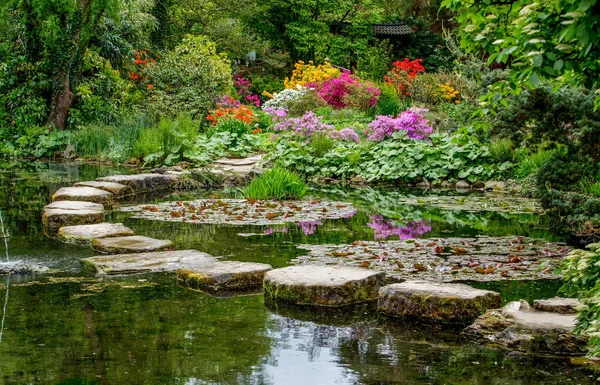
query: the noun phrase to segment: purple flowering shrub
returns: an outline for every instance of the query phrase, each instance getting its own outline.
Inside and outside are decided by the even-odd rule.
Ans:
[[[374,229],[374,239],[386,239],[393,236],[398,236],[400,240],[404,240],[418,238],[432,229],[425,220],[407,222],[405,226],[399,226],[393,223],[394,221],[386,219],[380,215],[373,215],[370,222],[366,225]]]
[[[314,82],[305,84],[305,87],[316,89],[321,98],[327,102],[331,106],[338,109],[349,107],[365,110],[376,105],[381,91],[370,82],[364,81],[345,70],[338,78],[331,78],[321,82]]]
[[[423,115],[429,109],[412,107],[401,113],[398,117],[394,118],[390,116],[377,116],[375,120],[370,123],[365,133],[369,140],[380,141],[392,137],[395,132],[406,131],[408,138],[415,139],[427,140],[430,134],[433,130],[428,121]]]
[[[356,142],[356,143],[360,142],[360,138],[358,134],[355,132],[353,128],[349,127],[338,131],[334,130],[330,132],[330,137],[333,139],[349,142]]]

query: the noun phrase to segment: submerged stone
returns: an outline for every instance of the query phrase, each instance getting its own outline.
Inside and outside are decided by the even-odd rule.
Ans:
[[[213,292],[226,291],[248,291],[254,289],[259,289],[262,285],[265,273],[273,269],[267,264],[232,261],[222,261],[192,269],[183,269],[177,270],[177,280],[181,285],[189,288],[209,291]]]
[[[534,302],[534,309],[540,311],[544,311],[557,313],[564,314],[576,314],[578,309],[576,309],[582,305],[578,299],[574,298],[567,298],[553,297],[555,298],[536,300]]]
[[[99,253],[108,254],[135,253],[139,253],[155,251],[165,251],[173,248],[173,243],[169,240],[161,240],[143,236],[124,236],[126,237],[103,238],[97,239],[93,239],[91,243],[94,250]]]
[[[519,302],[512,302],[500,309],[490,310],[481,316],[471,325],[466,328],[463,333],[470,338],[479,342],[497,345],[530,353],[547,353],[559,355],[584,355],[587,350],[587,336],[572,333],[576,324],[576,315],[532,310],[525,300]]]
[[[38,274],[45,273],[49,271],[48,267],[41,264],[32,264],[24,263],[21,261],[16,261],[14,262],[0,262],[0,276],[21,275],[25,275]]]
[[[87,244],[91,244],[92,239],[98,238],[119,237],[134,235],[134,232],[129,228],[120,223],[100,223],[97,224],[61,227],[58,232],[58,236],[61,241],[66,243]]]
[[[217,259],[208,254],[194,250],[179,250],[171,251],[153,252],[90,257],[82,260],[85,269],[93,272],[99,275],[117,275],[130,274],[153,273],[174,272],[179,269],[196,269],[216,263]]]
[[[52,201],[83,201],[97,203],[101,204],[106,207],[112,206],[113,198],[113,194],[97,188],[89,187],[61,187],[52,197]]]
[[[44,208],[42,215],[42,221],[47,235],[52,236],[62,227],[67,226],[72,226],[92,224],[100,223],[104,222],[104,210],[85,209],[75,210],[66,209]]]
[[[178,180],[176,176],[160,174],[143,173],[143,174],[108,176],[106,177],[98,178],[97,181],[104,182],[110,182],[122,184],[128,186],[134,190],[136,194],[160,190],[171,189],[171,184]]]
[[[108,192],[113,194],[115,198],[121,198],[135,194],[134,190],[129,186],[119,183],[110,182],[92,181],[86,181],[82,182],[78,182],[73,186],[80,187],[90,187],[100,189]]]
[[[437,321],[447,323],[467,323],[472,321],[489,309],[500,307],[501,298],[498,293],[486,290],[476,289],[463,284],[452,284],[427,281],[406,281],[406,282],[384,286],[379,291],[378,310],[389,315],[403,317],[412,317],[430,321]]]
[[[379,288],[384,285],[385,273],[372,271],[365,269],[351,267],[333,266],[302,265],[273,270],[267,273],[264,280],[265,295],[269,300],[289,302],[300,305],[331,306],[338,306],[349,305],[373,300],[377,298]]]

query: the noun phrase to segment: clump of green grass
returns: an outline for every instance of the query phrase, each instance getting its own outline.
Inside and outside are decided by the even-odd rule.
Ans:
[[[261,200],[274,199],[278,200],[295,199],[300,199],[306,195],[307,187],[299,175],[293,172],[276,167],[253,179],[245,191],[245,196],[250,199]]]
[[[334,145],[334,141],[330,137],[326,135],[315,135],[312,139],[310,145],[316,157],[322,157],[332,149]]]
[[[550,160],[553,154],[553,150],[542,150],[535,153],[525,156],[519,161],[518,166],[515,172],[516,177],[521,178],[525,178],[537,172],[540,167]]]
[[[511,140],[505,139],[498,139],[491,143],[489,147],[490,154],[492,158],[496,163],[513,162],[514,160],[514,155],[513,144]]]
[[[584,194],[597,197],[600,197],[600,181],[596,181],[590,178],[583,179],[585,180],[580,181],[580,188]]]

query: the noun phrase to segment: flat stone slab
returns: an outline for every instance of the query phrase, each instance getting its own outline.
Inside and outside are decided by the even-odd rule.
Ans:
[[[117,275],[132,274],[155,273],[174,272],[179,269],[199,269],[204,266],[216,263],[218,260],[210,255],[196,250],[179,250],[171,251],[153,252],[90,257],[82,260],[85,269],[100,275]]]
[[[134,195],[135,191],[130,187],[120,183],[109,182],[93,181],[85,181],[83,182],[78,182],[73,186],[80,187],[90,187],[100,189],[108,192],[113,194],[115,198],[122,198],[128,196]]]
[[[101,223],[97,224],[61,227],[58,232],[58,237],[62,242],[88,245],[91,244],[92,239],[98,238],[119,237],[134,235],[134,232],[129,228],[120,223]]]
[[[103,205],[101,204],[89,202],[81,201],[55,201],[45,206],[44,209],[50,209],[73,210],[94,210],[103,211]]]
[[[203,290],[214,292],[223,291],[244,291],[261,288],[265,274],[272,269],[271,265],[259,263],[255,263],[231,261],[223,261],[193,269],[183,269],[177,270],[177,280],[182,286],[194,289]]]
[[[356,214],[356,209],[348,203],[316,200],[310,201],[257,201],[242,199],[203,199],[194,201],[180,202],[167,202],[151,205],[145,205],[122,207],[120,211],[134,213],[134,218],[175,222],[182,222],[210,224],[243,225],[274,225],[290,223],[299,223],[319,221],[329,219],[350,218]]]
[[[463,284],[449,283],[441,283],[429,281],[406,281],[406,282],[384,286],[379,290],[378,307],[379,311],[392,316],[417,318],[422,320],[449,323],[466,323],[471,322],[489,309],[499,308],[501,304],[501,295],[492,291],[476,289]]]
[[[125,237],[119,237],[107,238],[93,239],[91,243],[94,250],[99,253],[106,254],[137,253],[168,250],[173,248],[173,243],[169,240],[161,240],[143,236],[127,236]]]
[[[268,300],[289,302],[299,305],[330,306],[344,306],[373,300],[377,298],[379,288],[385,284],[385,273],[352,267],[332,266],[301,265],[272,270],[267,273],[264,280],[265,295]]]
[[[561,278],[553,272],[561,261],[571,250],[566,244],[531,238],[519,237],[488,237],[482,236],[474,238],[411,239],[399,241],[357,241],[352,244],[333,245],[329,244],[313,245],[299,245],[298,248],[308,250],[308,254],[295,258],[291,262],[295,264],[324,264],[367,267],[374,270],[383,271],[390,277],[400,280],[414,280],[421,279],[446,282],[469,281],[486,281],[556,279]]]
[[[171,189],[171,184],[178,180],[176,176],[171,175],[148,173],[144,173],[142,174],[106,176],[106,177],[98,178],[97,181],[104,182],[111,182],[125,185],[133,189],[136,194],[160,190]]]
[[[576,314],[578,309],[582,304],[578,299],[574,298],[567,298],[553,297],[555,298],[546,299],[534,300],[534,309],[540,311],[544,311],[557,313],[564,314]]]
[[[44,208],[42,215],[42,222],[45,228],[47,235],[52,236],[62,227],[67,226],[72,226],[92,224],[100,223],[104,222],[104,210],[102,209],[95,210],[91,209],[82,209],[78,210],[66,209]]]
[[[577,335],[572,333],[576,325],[576,316],[571,314],[564,314],[532,310],[526,301],[512,302],[500,309],[489,310],[464,330],[463,334],[478,342],[491,344],[530,353],[540,353],[560,355],[584,355],[587,351],[587,337],[583,335]]]
[[[113,194],[97,188],[89,187],[61,187],[52,197],[52,201],[83,201],[97,203],[101,204],[106,207],[111,207],[113,202]]]

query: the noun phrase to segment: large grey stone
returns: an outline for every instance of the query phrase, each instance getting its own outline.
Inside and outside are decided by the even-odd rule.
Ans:
[[[472,321],[489,309],[500,307],[501,298],[498,293],[486,290],[479,290],[463,284],[445,283],[426,281],[408,281],[401,283],[388,285],[379,290],[378,311],[394,316],[418,318],[424,320],[435,321],[447,323],[467,323]]]
[[[97,203],[101,204],[106,207],[111,207],[113,202],[113,194],[103,190],[91,187],[62,187],[52,197],[52,201],[83,201]]]
[[[61,227],[101,223],[104,222],[104,211],[101,209],[97,210],[91,209],[85,209],[75,210],[67,209],[45,208],[42,214],[42,222],[45,228],[46,234],[52,237]]]
[[[108,192],[113,194],[115,198],[121,198],[135,194],[134,190],[129,186],[119,183],[110,182],[92,181],[86,181],[82,182],[78,182],[73,186],[80,187],[90,187],[100,189]]]
[[[243,291],[261,288],[266,271],[273,270],[269,264],[231,261],[223,261],[193,269],[181,269],[177,271],[177,279],[182,285],[189,288],[216,292],[221,291]]]
[[[217,259],[205,253],[194,250],[179,250],[177,251],[169,251],[114,255],[106,256],[99,256],[83,259],[82,262],[86,269],[100,275],[113,275],[130,274],[153,273],[174,272],[179,269],[199,269],[207,265],[211,265],[217,262]]]
[[[530,308],[526,301],[521,300],[520,302],[511,302],[501,309],[490,310],[481,316],[471,325],[466,328],[463,333],[470,338],[483,343],[489,343],[529,353],[549,353],[559,355],[584,355],[587,350],[587,336],[572,334],[576,324],[576,316],[571,314],[563,314],[534,310]]]
[[[536,300],[534,302],[534,308],[535,310],[552,312],[556,313],[565,314],[573,314],[577,313],[577,308],[582,305],[578,299],[574,298],[567,298],[553,297],[555,298]]]
[[[269,299],[276,301],[282,301],[294,303],[300,305],[331,306],[341,306],[364,302],[376,299],[378,291],[385,281],[385,273],[353,267],[304,265],[298,265],[269,271],[265,276],[264,282],[265,296]]]
[[[61,241],[67,243],[84,244],[88,245],[91,244],[92,239],[99,238],[118,237],[134,235],[134,232],[129,228],[120,223],[101,223],[97,224],[61,227],[58,232],[58,236]]]
[[[143,236],[128,236],[124,237],[104,238],[97,239],[93,239],[91,243],[94,250],[99,253],[108,254],[135,253],[158,251],[162,251],[172,249],[173,243],[169,240],[161,240]]]
[[[119,183],[128,186],[134,190],[136,194],[160,190],[170,189],[172,184],[177,180],[177,176],[170,175],[146,173],[141,174],[127,175],[118,175],[99,178],[96,181]]]
[[[485,182],[484,186],[485,190],[500,191],[504,190],[506,186],[505,182],[499,181],[490,180],[486,182]]]

